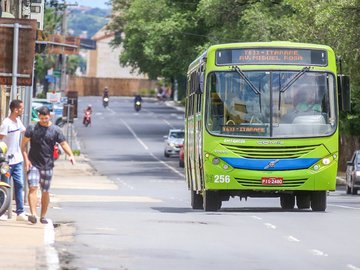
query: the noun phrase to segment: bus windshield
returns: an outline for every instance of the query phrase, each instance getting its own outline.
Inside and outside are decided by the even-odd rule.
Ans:
[[[331,73],[323,72],[312,72],[306,69],[300,72],[296,71],[245,71],[239,72],[235,70],[226,72],[220,71],[210,73],[207,80],[206,125],[209,132],[215,135],[224,136],[258,137],[275,138],[300,137],[312,137],[327,136],[335,132],[337,123],[336,112],[335,79]]]

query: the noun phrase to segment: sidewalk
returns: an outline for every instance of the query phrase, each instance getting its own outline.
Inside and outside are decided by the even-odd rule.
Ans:
[[[16,214],[12,213],[12,218],[7,220],[0,220],[0,247],[1,251],[0,268],[2,270],[56,269],[59,269],[59,262],[57,253],[53,246],[55,235],[54,226],[51,218],[52,208],[56,203],[56,196],[50,189],[50,204],[48,210],[48,217],[49,224],[43,225],[38,221],[35,225],[25,221],[16,221]],[[92,169],[82,155],[76,157],[77,164],[73,167],[69,161],[64,159],[64,153],[55,163],[54,174],[52,182],[52,186],[56,187],[57,183],[61,182],[67,178],[72,178],[76,176],[89,174]],[[29,213],[29,207],[25,204],[25,211]],[[13,200],[13,209],[15,209],[15,204]],[[40,208],[38,208],[38,215],[40,212]]]

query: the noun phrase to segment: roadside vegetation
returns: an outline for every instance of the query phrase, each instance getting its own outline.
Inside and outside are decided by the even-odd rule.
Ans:
[[[185,76],[188,65],[198,54],[211,44],[235,42],[264,41],[271,41],[278,40],[324,44],[331,46],[337,55],[343,58],[343,72],[351,76],[352,100],[352,111],[350,115],[342,117],[341,127],[344,134],[355,135],[360,134],[360,66],[360,28],[360,0],[184,0],[113,0],[113,12],[114,16],[109,28],[117,33],[116,37],[113,42],[115,46],[120,44],[125,48],[119,59],[121,64],[138,68],[141,72],[146,73],[152,78],[162,77],[171,80],[176,79],[180,82],[185,82]],[[184,95],[184,83],[179,83],[180,96]]]

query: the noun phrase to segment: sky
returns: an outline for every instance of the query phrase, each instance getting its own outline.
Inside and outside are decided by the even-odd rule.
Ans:
[[[72,4],[77,2],[80,5],[92,7],[96,7],[100,8],[107,9],[110,7],[104,3],[109,2],[106,0],[68,0],[65,2]]]

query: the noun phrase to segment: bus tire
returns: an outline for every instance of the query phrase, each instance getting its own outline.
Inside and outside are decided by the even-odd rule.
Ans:
[[[300,194],[296,195],[296,202],[298,209],[309,209],[311,205],[311,199],[309,194]]]
[[[282,209],[288,209],[286,210],[294,209],[295,203],[295,196],[291,194],[282,194],[280,197],[280,204]]]
[[[311,207],[313,211],[325,211],[327,204],[327,195],[326,191],[313,191],[311,195]]]
[[[203,202],[203,198],[201,194],[196,193],[196,191],[192,190],[191,191],[191,203],[192,209],[204,209]]]
[[[218,211],[221,207],[222,202],[221,201],[218,195],[215,191],[204,190],[203,193],[203,207],[205,211]]]

